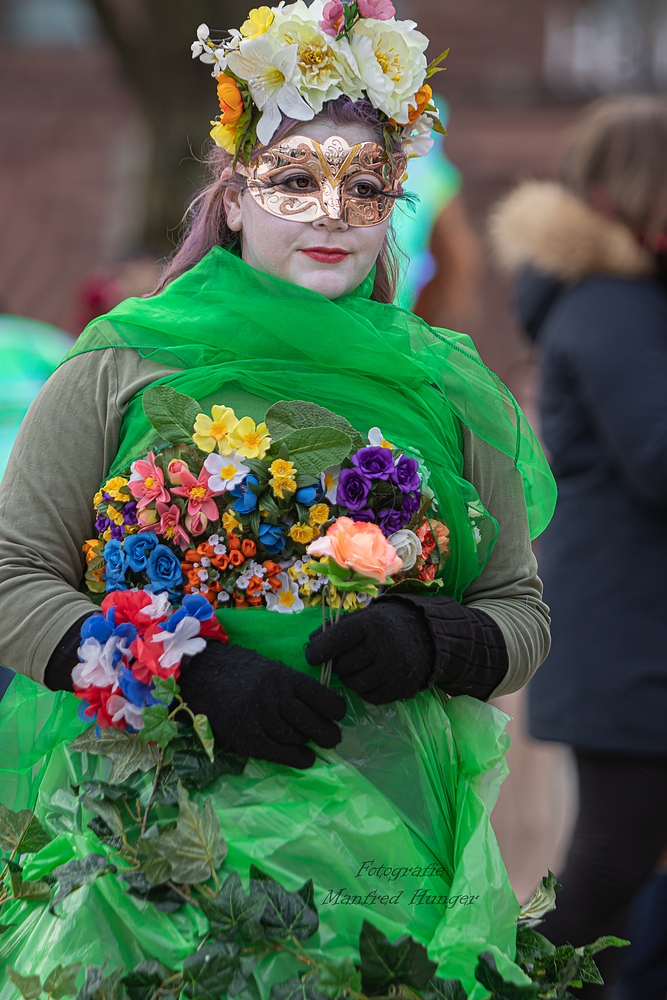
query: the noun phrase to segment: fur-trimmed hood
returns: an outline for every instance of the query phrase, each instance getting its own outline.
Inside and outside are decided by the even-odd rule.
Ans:
[[[495,256],[503,269],[514,274],[527,266],[569,285],[595,273],[635,278],[652,276],[656,271],[655,256],[639,245],[628,228],[601,215],[557,183],[531,181],[521,185],[496,206],[490,220],[490,234]]]

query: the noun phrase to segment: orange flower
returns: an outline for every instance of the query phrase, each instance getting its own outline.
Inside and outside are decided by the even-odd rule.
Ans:
[[[435,579],[435,577],[437,570],[437,566],[434,564],[430,564],[422,567],[422,569],[420,570],[417,578],[422,581],[427,582]]]
[[[347,517],[340,517],[328,530],[326,536],[315,541],[308,547],[307,552],[312,555],[326,556],[334,560],[340,567],[349,569],[384,583],[388,577],[402,569],[402,561],[376,524],[364,522],[355,522]]]
[[[263,578],[253,575],[248,583],[246,590],[246,594],[250,597],[262,593]]]
[[[428,84],[424,84],[417,92],[415,96],[416,107],[409,105],[409,118],[408,123],[412,124],[422,115],[427,106],[431,101],[433,96],[432,89]]]
[[[417,536],[422,544],[422,552],[424,556],[428,556],[436,549],[436,540],[430,527],[429,523],[425,521],[416,532]]]
[[[205,542],[197,546],[196,551],[200,557],[205,557],[210,559],[215,556],[215,551],[213,547],[209,543]]]
[[[211,558],[211,564],[217,569],[224,572],[228,568],[230,559],[227,554],[221,554]]]
[[[241,542],[239,538],[232,534],[228,534],[228,545],[230,550],[241,550]]]
[[[239,89],[234,79],[224,74],[218,77],[217,88],[217,93],[221,111],[220,124],[228,126],[236,124],[243,113],[243,99]]]
[[[189,563],[199,563],[200,557],[198,553],[194,550],[188,550],[185,554],[184,559]]]
[[[258,607],[262,606],[263,602],[263,598],[261,594],[258,595],[248,596],[247,603],[249,607]]]
[[[255,557],[257,549],[255,542],[251,539],[247,538],[242,541],[241,546],[241,550],[244,555],[248,558]]]
[[[240,550],[236,549],[231,552],[229,558],[230,562],[233,567],[238,567],[242,565],[245,560],[245,557]]]
[[[437,542],[441,557],[443,560],[449,555],[450,547],[450,532],[448,526],[442,522],[438,521],[432,521],[431,526],[432,532]]]
[[[248,606],[245,595],[244,593],[240,593],[235,589],[233,592],[232,596],[237,608],[242,608]]]

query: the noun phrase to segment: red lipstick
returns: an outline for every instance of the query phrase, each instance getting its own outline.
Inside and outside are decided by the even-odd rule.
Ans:
[[[345,257],[349,255],[349,252],[341,248],[331,247],[310,247],[300,250],[305,254],[315,260],[326,263],[334,263],[342,261]]]

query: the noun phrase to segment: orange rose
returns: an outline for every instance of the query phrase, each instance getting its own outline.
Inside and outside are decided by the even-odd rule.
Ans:
[[[227,126],[233,125],[238,121],[242,114],[244,109],[243,104],[243,99],[239,89],[234,79],[223,74],[218,78],[217,87],[217,94],[221,110],[220,123]]]
[[[262,606],[263,602],[263,597],[260,593],[259,595],[248,596],[247,602],[249,607],[258,607]]]
[[[228,568],[230,560],[228,554],[220,554],[211,558],[211,563],[214,567],[220,571],[224,572]]]
[[[245,560],[245,556],[237,548],[230,553],[230,562],[233,567],[238,567],[242,565]]]
[[[240,539],[236,536],[232,534],[228,534],[228,545],[230,550],[241,550],[241,543]]]
[[[246,600],[245,594],[239,592],[235,589],[232,596],[237,608],[241,608],[249,606]]]
[[[312,555],[326,556],[333,559],[340,567],[349,569],[384,583],[387,577],[400,571],[402,567],[402,561],[376,524],[364,522],[355,522],[347,517],[340,517],[328,530],[326,536],[315,541],[309,545],[307,552]]]
[[[257,550],[255,542],[251,539],[247,538],[242,541],[241,546],[241,550],[244,555],[248,558],[255,557]]]
[[[246,594],[250,597],[262,593],[263,582],[262,578],[255,575],[253,575],[248,583],[246,590]]]
[[[215,552],[213,547],[208,543],[206,542],[199,545],[196,550],[200,557],[205,557],[210,559],[215,556]]]
[[[417,578],[422,581],[426,582],[434,580],[437,570],[437,566],[434,564],[428,564],[430,565],[423,566],[419,573]]]
[[[428,84],[424,84],[417,92],[415,96],[416,107],[409,105],[409,118],[408,123],[412,124],[421,116],[428,105],[431,101],[433,96],[432,89]]]

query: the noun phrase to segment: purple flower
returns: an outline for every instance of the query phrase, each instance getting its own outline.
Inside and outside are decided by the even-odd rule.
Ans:
[[[101,513],[97,517],[95,524],[95,528],[99,533],[103,533],[108,528],[110,524],[110,520]]]
[[[418,463],[416,459],[407,457],[403,455],[399,459],[392,472],[391,479],[403,492],[408,493],[419,490],[421,483],[421,479],[418,470]]]
[[[356,511],[353,513],[352,518],[355,521],[371,522],[375,522],[375,513],[370,509],[365,509],[367,510]]]
[[[410,515],[402,510],[386,509],[379,512],[379,525],[384,535],[388,537],[403,528],[410,521]]]
[[[123,510],[124,524],[131,526],[137,524],[138,521],[136,512],[137,508],[137,501],[131,501],[126,503]]]
[[[372,485],[371,479],[358,468],[347,468],[341,470],[337,488],[336,501],[338,505],[344,506],[351,512],[356,512],[365,507]]]
[[[322,31],[331,36],[335,37],[343,30],[345,21],[345,9],[341,0],[330,0],[325,5],[323,9],[323,19],[318,22]]]
[[[379,447],[361,448],[351,459],[353,464],[357,467],[367,476],[373,479],[387,480],[392,476],[394,469],[394,459],[390,449]]]
[[[121,525],[112,524],[110,533],[112,539],[119,540],[123,539],[124,531],[124,527]]]
[[[402,509],[408,516],[408,520],[419,510],[422,494],[418,492],[415,494],[404,494],[403,498]]]

